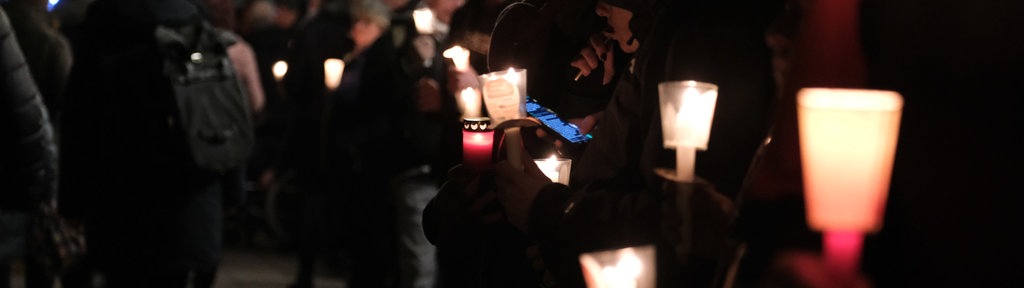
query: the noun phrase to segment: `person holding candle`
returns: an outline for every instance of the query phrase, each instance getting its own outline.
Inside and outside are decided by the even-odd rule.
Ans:
[[[448,42],[449,26],[453,12],[463,4],[464,0],[424,0],[410,2],[408,11],[403,11],[391,25],[391,31],[404,31],[392,35],[404,35],[398,42],[398,60],[401,65],[395,85],[400,87],[401,102],[395,104],[394,116],[400,124],[395,130],[397,146],[393,157],[399,160],[392,162],[399,172],[391,179],[390,190],[393,195],[396,209],[399,271],[398,283],[399,287],[431,287],[437,285],[438,266],[435,247],[425,239],[422,223],[422,213],[428,202],[434,197],[447,169],[457,163],[461,124],[455,98],[447,96],[445,71],[450,64],[442,57],[440,48]],[[410,12],[414,6],[426,6],[432,13],[430,19],[414,19]],[[421,34],[415,29],[417,24],[426,24],[432,28],[430,34]],[[427,23],[410,23],[413,21],[421,21]]]
[[[302,31],[288,60],[290,71],[284,79],[289,88],[289,96],[298,109],[293,116],[286,168],[294,169],[296,180],[303,194],[298,241],[298,269],[294,287],[311,287],[316,262],[323,252],[331,252],[327,257],[343,269],[351,269],[350,287],[386,287],[396,273],[394,204],[386,184],[399,168],[366,151],[397,151],[400,142],[395,139],[398,123],[397,110],[390,105],[400,102],[395,83],[398,69],[395,46],[389,33],[391,13],[387,6],[376,0],[347,2],[343,1],[329,1]],[[344,68],[339,79],[325,79],[326,72],[323,64],[329,57],[344,60]],[[326,83],[337,83],[338,87],[327,87]],[[350,252],[351,258],[344,258],[344,252]]]
[[[730,262],[733,250],[729,233],[736,212],[733,202],[754,153],[765,133],[768,121],[767,117],[774,90],[770,78],[768,59],[759,56],[768,53],[760,35],[779,3],[710,3],[698,1],[607,1],[598,2],[597,14],[606,18],[610,27],[606,34],[625,52],[635,53],[629,61],[631,66],[620,79],[592,141],[581,156],[568,186],[550,183],[527,159],[508,159],[497,164],[496,193],[510,222],[540,243],[541,253],[559,283],[576,287],[582,281],[576,257],[580,252],[645,244],[658,244],[658,286],[712,285],[724,280],[720,269]],[[654,173],[654,168],[668,165],[672,154],[662,146],[657,84],[670,79],[694,79],[715,83],[722,87],[708,151],[698,155],[696,183],[668,182]],[[689,189],[689,203],[677,202],[683,193],[676,189]],[[513,169],[509,162],[519,160],[527,167],[524,171]],[[730,5],[746,5],[734,10]],[[730,35],[718,38],[710,35]]]

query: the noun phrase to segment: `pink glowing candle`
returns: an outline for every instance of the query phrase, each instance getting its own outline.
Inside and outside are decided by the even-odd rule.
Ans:
[[[463,120],[463,165],[474,171],[482,171],[490,168],[492,164],[492,158],[494,131],[489,128],[490,120],[485,117],[483,118],[468,118]]]
[[[898,93],[891,91],[848,89],[806,88],[799,91],[797,111],[808,225],[814,230],[824,232],[824,256],[829,269],[838,277],[853,277],[858,269],[864,233],[872,233],[881,229],[883,215],[898,135],[903,99]]]

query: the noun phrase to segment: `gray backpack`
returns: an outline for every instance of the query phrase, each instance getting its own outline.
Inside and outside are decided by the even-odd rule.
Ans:
[[[253,145],[253,127],[247,99],[227,52],[227,47],[236,42],[231,34],[215,28],[206,21],[176,28],[158,26],[154,33],[158,45],[164,58],[163,71],[173,87],[177,105],[176,117],[180,127],[184,132],[194,163],[201,169],[219,175],[245,164]]]

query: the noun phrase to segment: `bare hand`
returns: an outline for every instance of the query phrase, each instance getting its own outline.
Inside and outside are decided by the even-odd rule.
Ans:
[[[596,34],[589,38],[590,45],[583,48],[580,52],[580,56],[573,60],[570,65],[580,70],[581,77],[587,77],[595,69],[600,65],[603,65],[604,71],[602,82],[604,86],[611,82],[615,75],[614,62],[614,53],[610,43],[606,44],[606,38],[600,34]]]

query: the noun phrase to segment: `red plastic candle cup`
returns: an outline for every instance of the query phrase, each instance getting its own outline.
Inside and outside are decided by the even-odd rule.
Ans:
[[[472,170],[477,171],[482,171],[488,169],[492,166],[492,159],[494,132],[490,127],[490,119],[486,117],[481,118],[467,118],[463,120],[463,165]]]

